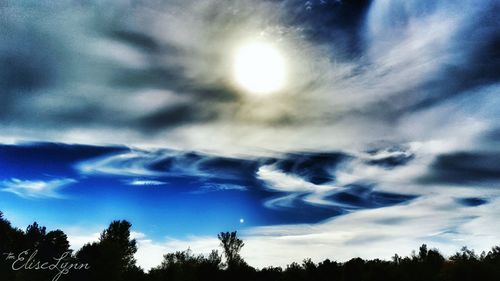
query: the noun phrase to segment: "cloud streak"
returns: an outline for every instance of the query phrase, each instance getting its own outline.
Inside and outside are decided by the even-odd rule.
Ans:
[[[0,182],[0,186],[4,188],[0,189],[5,192],[9,192],[21,197],[26,198],[64,198],[64,196],[60,193],[60,189],[65,187],[76,182],[76,180],[72,179],[55,179],[46,181],[40,180],[23,180],[15,178],[14,178]]]

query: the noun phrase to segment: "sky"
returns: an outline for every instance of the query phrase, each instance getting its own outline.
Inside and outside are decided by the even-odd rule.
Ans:
[[[448,255],[466,245],[480,252],[500,243],[500,92],[500,2],[493,0],[304,0],[231,1],[215,0],[45,1],[0,1],[0,209],[14,225],[23,228],[35,221],[52,229],[59,228],[67,233],[73,249],[98,238],[100,232],[114,219],[128,219],[139,247],[136,257],[139,265],[147,269],[159,264],[164,253],[191,248],[194,252],[207,253],[218,247],[217,232],[237,230],[245,241],[242,255],[251,266],[284,265],[310,257],[315,262],[328,258],[343,261],[353,257],[390,258],[395,252],[406,256],[424,242]],[[259,94],[235,80],[235,57],[240,49],[258,42],[279,55],[280,69],[258,56],[244,59],[258,65],[249,75],[266,74],[266,80],[282,70],[279,89]]]

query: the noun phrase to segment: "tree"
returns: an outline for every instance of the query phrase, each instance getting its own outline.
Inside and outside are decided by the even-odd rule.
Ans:
[[[39,246],[39,250],[42,255],[46,257],[50,260],[55,257],[60,257],[67,252],[71,253],[70,246],[67,236],[63,231],[59,230],[55,230],[53,231],[49,231],[45,236],[42,241],[42,242]]]
[[[211,280],[217,280],[219,275],[221,261],[221,257],[217,251],[213,251],[206,257],[202,255],[194,255],[190,249],[183,251],[178,251],[174,253],[169,253],[164,256],[161,265],[151,270],[149,274],[150,280],[155,281],[161,281],[165,280],[172,281]]]
[[[131,226],[130,222],[123,220],[119,221],[113,221],[106,230],[101,233],[100,239],[100,243],[102,244],[116,255],[121,262],[121,267],[127,268],[132,267],[135,263],[134,255],[137,251],[136,239],[130,239],[130,230]]]
[[[2,280],[16,280],[15,278],[16,272],[11,269],[11,264],[5,261],[5,254],[10,253],[17,253],[23,250],[24,246],[24,233],[19,229],[12,227],[10,222],[3,217],[3,214],[0,210],[0,275],[2,278]]]
[[[36,222],[34,222],[34,223],[28,226],[25,232],[26,243],[27,243],[26,247],[30,249],[37,249],[42,242],[45,237],[46,233],[46,227],[41,226]]]
[[[218,234],[218,238],[220,241],[220,245],[223,249],[226,258],[226,262],[229,269],[230,268],[240,265],[244,262],[239,253],[244,245],[243,241],[237,237],[237,232],[235,231],[233,232],[222,232]]]
[[[141,269],[136,266],[134,256],[137,250],[136,239],[130,239],[130,232],[131,224],[127,221],[124,220],[120,221],[113,221],[107,229],[102,232],[98,242],[84,245],[76,255],[81,262],[90,264],[91,269],[87,271],[81,272],[79,278],[82,280],[99,280],[114,281],[131,280],[130,275],[137,276]]]

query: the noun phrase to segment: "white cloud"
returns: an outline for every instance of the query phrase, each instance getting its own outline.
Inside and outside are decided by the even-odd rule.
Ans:
[[[146,234],[145,234],[141,232],[131,231],[130,234],[130,238],[133,239],[142,239],[146,237]]]
[[[166,182],[155,180],[137,179],[136,179],[126,182],[130,185],[135,186],[153,186],[164,185],[169,184]]]
[[[15,178],[11,179],[0,182],[0,187],[4,187],[1,190],[5,192],[9,192],[17,195],[24,198],[64,198],[64,196],[59,193],[60,189],[68,185],[72,184],[77,181],[73,179],[55,179],[46,181],[38,180],[23,180]]]
[[[200,166],[205,161],[210,160],[213,155],[205,154],[200,152],[197,157],[186,157],[186,152],[172,150],[158,149],[149,149],[151,150],[132,148],[130,151],[122,152],[116,154],[104,156],[87,160],[76,164],[76,169],[83,174],[94,175],[100,175],[100,174],[132,177],[149,178],[171,176],[194,176],[206,178],[223,178],[228,179],[235,178],[230,174],[219,174],[215,175],[210,171],[204,170]],[[161,169],[150,168],[159,162],[167,160],[171,161],[167,168]]]
[[[332,206],[338,204],[324,199],[324,197],[330,195],[340,187],[333,184],[318,185],[307,181],[298,176],[284,173],[278,169],[273,165],[264,165],[259,168],[257,172],[257,178],[263,181],[265,186],[272,191],[285,193],[285,195],[265,201],[266,206],[271,208],[282,207],[293,207],[292,203],[300,196],[304,195],[303,200],[311,204],[324,205],[328,205]]]
[[[141,237],[141,239],[137,239],[138,246],[138,250],[135,256],[137,260],[137,264],[146,270],[159,265],[163,259],[163,255],[177,251],[183,251],[189,249],[191,249],[194,253],[207,255],[214,249],[219,248],[219,242],[216,237],[203,237],[196,236],[192,237],[188,237],[182,240],[170,238],[166,238],[164,241],[155,241],[151,240],[146,237]]]
[[[106,227],[102,226],[101,227],[97,226],[92,226],[90,230],[89,227],[75,226],[66,226],[64,227],[60,227],[65,233],[67,235],[70,246],[74,251],[78,250],[86,244],[88,243],[97,242],[99,239],[101,232]]]
[[[437,247],[445,254],[449,255],[466,245],[479,251],[486,250],[497,244],[500,238],[498,225],[493,214],[498,211],[498,198],[488,204],[476,207],[469,207],[457,206],[449,197],[438,196],[436,197],[424,197],[407,204],[390,207],[360,211],[335,218],[319,224],[309,225],[297,225],[262,227],[249,230],[244,238],[245,244],[243,255],[250,264],[259,267],[274,265],[283,265],[309,257],[317,262],[327,258],[344,261],[354,257],[371,258],[383,258],[388,259],[396,253],[406,255],[419,247],[423,243],[427,243],[431,247]]]

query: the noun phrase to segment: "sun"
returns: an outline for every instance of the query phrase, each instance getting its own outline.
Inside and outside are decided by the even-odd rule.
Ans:
[[[282,89],[285,83],[286,70],[284,57],[278,49],[271,44],[263,42],[252,42],[243,45],[236,50],[233,67],[233,73],[235,81],[239,87],[250,93],[259,94],[267,94],[276,92]]]

